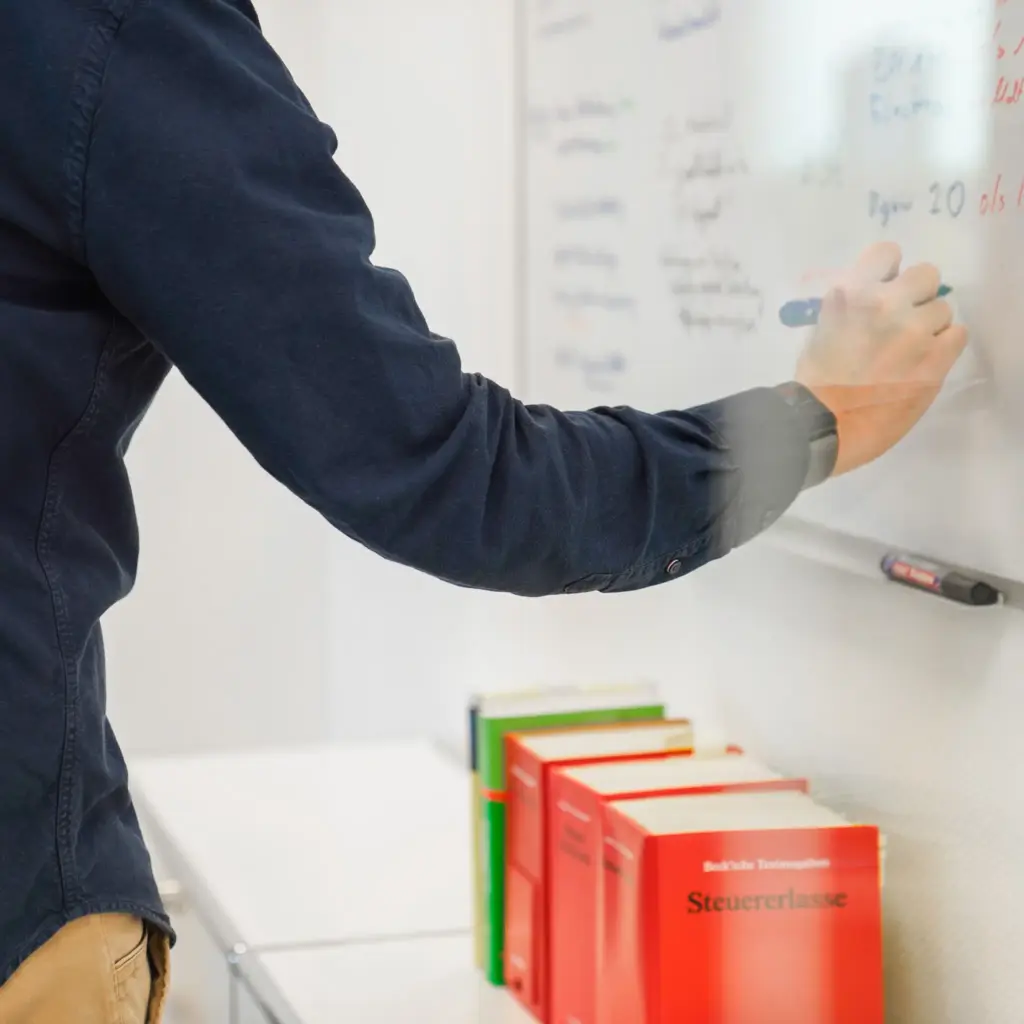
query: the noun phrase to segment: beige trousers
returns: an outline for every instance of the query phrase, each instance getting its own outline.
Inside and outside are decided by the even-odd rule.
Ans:
[[[5,1024],[160,1024],[167,986],[169,953],[167,937],[134,917],[123,914],[95,914],[72,921],[32,955],[0,989],[0,1023]]]

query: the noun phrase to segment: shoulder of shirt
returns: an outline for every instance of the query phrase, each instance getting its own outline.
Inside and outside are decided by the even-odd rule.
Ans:
[[[127,21],[155,4],[203,4],[235,10],[259,27],[259,20],[251,0],[105,0],[98,6],[94,0],[58,0],[61,5],[75,9],[79,18],[84,18],[80,55],[71,87],[71,119],[64,161],[68,229],[73,256],[85,260],[85,192],[90,143],[94,118],[101,98],[106,67],[116,47],[119,35]]]

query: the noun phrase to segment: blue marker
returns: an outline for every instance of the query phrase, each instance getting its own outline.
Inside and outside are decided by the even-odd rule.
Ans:
[[[822,303],[820,297],[802,300],[793,300],[784,304],[779,311],[780,321],[787,327],[796,328],[814,325],[818,322]],[[942,284],[938,290],[937,296],[941,298],[951,293],[952,287]]]

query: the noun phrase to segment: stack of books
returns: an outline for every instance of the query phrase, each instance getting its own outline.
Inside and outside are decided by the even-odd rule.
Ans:
[[[477,962],[491,984],[504,985],[505,901],[506,737],[521,731],[632,722],[663,720],[665,711],[656,686],[642,684],[600,687],[562,687],[480,696],[471,701],[469,712],[471,786],[472,790]]]
[[[881,838],[876,827],[847,821],[812,798],[807,779],[782,776],[734,746],[700,744],[688,719],[668,718],[653,685],[560,689],[478,697],[470,709],[477,961],[488,980],[507,989],[541,1024],[883,1024],[881,881]]]

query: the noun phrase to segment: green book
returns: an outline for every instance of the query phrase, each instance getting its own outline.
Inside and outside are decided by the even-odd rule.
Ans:
[[[632,684],[616,686],[562,687],[542,691],[477,698],[471,712],[477,734],[472,746],[475,758],[479,823],[473,826],[480,846],[475,862],[478,874],[475,884],[479,897],[480,915],[478,923],[484,974],[493,985],[504,985],[505,891],[505,735],[514,732],[661,719],[666,711],[653,684]]]
[[[527,705],[545,691],[538,689],[526,689],[487,696],[473,695],[468,706],[468,734],[467,749],[470,778],[470,811],[472,826],[473,917],[474,958],[475,964],[482,972],[485,968],[486,948],[485,917],[485,876],[482,841],[481,791],[477,742],[477,721],[481,704],[485,700],[492,703],[501,700],[506,708],[517,701]]]

